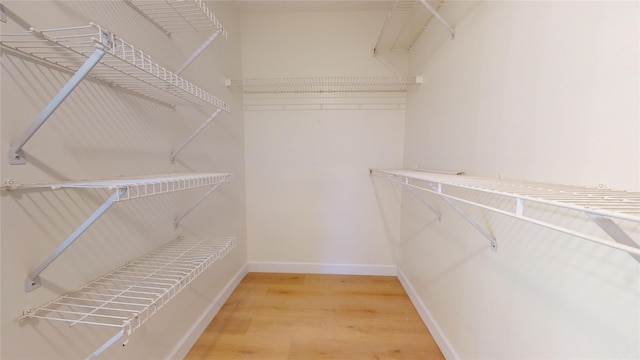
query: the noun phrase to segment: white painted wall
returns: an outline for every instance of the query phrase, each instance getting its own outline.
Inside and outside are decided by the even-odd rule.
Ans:
[[[369,167],[397,167],[401,165],[404,128],[404,108],[397,104],[379,109],[350,104],[346,109],[330,106],[321,111],[319,104],[330,105],[336,100],[283,99],[279,97],[268,99],[267,103],[304,102],[297,110],[280,106],[265,110],[250,108],[245,112],[247,181],[247,222],[249,262],[276,263],[323,265],[324,271],[336,264],[354,266],[395,265],[390,239],[398,239],[399,213],[387,218],[379,212],[375,186],[368,174]],[[325,76],[395,76],[400,71],[372,55],[372,50],[385,17],[385,12],[317,12],[313,13],[286,13],[244,14],[242,18],[243,40],[243,72],[246,78]],[[370,99],[359,100],[371,104]],[[345,100],[338,94],[338,101]]]
[[[169,154],[201,125],[213,110],[179,106],[174,109],[145,100],[98,82],[84,81],[25,146],[29,161],[25,166],[8,166],[6,159],[8,146],[28,125],[71,75],[2,50],[1,115],[2,181],[13,179],[20,183],[74,179],[95,179],[118,176],[139,176],[179,172],[233,172],[235,180],[222,186],[187,217],[178,231],[173,229],[173,220],[202,196],[205,189],[170,194],[116,204],[85,233],[42,274],[43,287],[29,293],[22,290],[26,274],[36,266],[106,199],[107,192],[74,190],[54,191],[2,192],[1,277],[2,289],[1,326],[2,340],[0,357],[8,359],[57,359],[84,358],[115,333],[81,326],[58,326],[47,321],[19,322],[18,318],[25,307],[37,307],[157,247],[181,234],[237,236],[237,246],[228,257],[213,266],[134,334],[126,347],[115,345],[102,354],[104,358],[127,359],[180,357],[199,334],[191,332],[200,319],[206,320],[226,285],[246,265],[243,120],[241,97],[230,92],[224,85],[224,76],[241,77],[239,15],[232,4],[211,2],[211,7],[229,31],[229,39],[218,38],[181,76],[229,102],[233,112],[221,115],[180,154],[175,165],[169,163]],[[2,1],[9,20],[0,25],[3,34],[25,30],[29,27],[46,28],[82,25],[94,21],[150,54],[162,65],[176,70],[210,34],[206,33],[180,33],[167,37],[121,1]]]
[[[462,170],[474,175],[593,186],[605,182],[614,189],[640,190],[639,40],[639,11],[638,2],[495,2],[482,2],[474,8],[467,3],[451,2],[442,9],[443,17],[455,19],[456,35],[452,42],[436,22],[431,23],[410,55],[409,73],[424,73],[425,84],[410,96],[407,106],[404,165],[433,169]],[[445,353],[463,358],[507,359],[522,358],[640,358],[640,265],[625,253],[469,207],[463,206],[475,220],[493,232],[499,243],[498,253],[490,252],[488,242],[443,202],[425,195],[444,214],[441,224],[425,207],[407,194],[402,199],[402,226],[399,267],[441,331]],[[541,207],[534,213],[577,227],[598,236],[606,236],[587,220]],[[640,228],[632,225],[626,230],[640,243]],[[459,8],[468,6],[468,16],[460,17]]]

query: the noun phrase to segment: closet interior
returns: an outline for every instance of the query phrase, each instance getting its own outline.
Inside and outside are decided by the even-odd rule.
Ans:
[[[183,358],[247,272],[397,276],[445,358],[589,357],[632,358],[640,356],[640,74],[639,5],[633,2],[524,2],[431,0],[303,1],[108,0],[87,2],[48,0],[0,2],[2,169],[1,215],[2,331],[0,358]]]

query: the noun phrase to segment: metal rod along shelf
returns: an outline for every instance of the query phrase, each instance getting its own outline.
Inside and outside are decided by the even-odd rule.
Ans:
[[[26,164],[26,158],[22,148],[78,85],[88,76],[134,92],[148,98],[173,106],[177,102],[199,106],[212,105],[225,111],[230,111],[230,106],[223,101],[154,62],[147,54],[96,24],[90,23],[89,25],[41,30],[32,29],[23,33],[3,35],[0,42],[2,46],[53,65],[74,72],[72,77],[24,132],[11,144],[8,154],[10,164]]]
[[[213,237],[209,238],[187,237],[180,237],[175,240],[138,259],[128,263],[120,268],[87,284],[80,288],[36,309],[26,309],[23,315],[23,319],[35,318],[66,322],[71,326],[82,324],[115,328],[120,330],[86,359],[97,356],[124,336],[129,336],[161,308],[214,263],[229,253],[235,245],[235,238]]]
[[[490,241],[493,250],[497,250],[497,241],[490,233],[476,223],[459,208],[455,203],[464,203],[519,219],[629,253],[635,259],[640,262],[640,246],[637,240],[632,239],[615,221],[622,223],[640,224],[640,193],[573,186],[517,181],[425,172],[416,170],[386,170],[370,169],[371,175],[385,178],[400,184],[416,197],[415,190],[425,191],[436,195],[443,199],[468,221]],[[536,204],[565,209],[581,213],[591,220],[615,241],[597,237],[583,231],[573,229],[560,224],[555,224],[548,220],[535,218],[529,214],[528,210],[532,204]],[[511,203],[508,208],[499,207],[489,202],[483,203],[470,194],[480,194],[496,196]],[[439,218],[439,213],[430,207]]]
[[[192,207],[175,220],[176,228],[180,221],[205,199],[209,195],[223,183],[232,180],[233,175],[228,173],[206,173],[204,174],[179,174],[159,176],[144,178],[116,179],[85,181],[71,181],[51,183],[23,184],[15,184],[10,180],[5,188],[10,191],[43,188],[52,190],[73,188],[90,189],[105,189],[114,191],[112,195],[99,207],[51,253],[42,263],[29,273],[25,282],[25,291],[29,292],[41,286],[40,274],[52,263],[96,221],[101,216],[116,202],[123,201],[207,186],[211,186],[210,190]]]
[[[240,87],[245,94],[269,94],[298,93],[399,93],[406,92],[412,86],[422,83],[422,76],[397,76],[395,77],[309,77],[287,78],[264,78],[254,79],[232,80],[227,79],[226,86],[235,86]]]

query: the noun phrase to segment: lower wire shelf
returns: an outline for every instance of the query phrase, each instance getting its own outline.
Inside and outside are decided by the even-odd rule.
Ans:
[[[66,322],[71,326],[81,324],[119,328],[116,334],[86,359],[97,356],[124,336],[130,335],[176,295],[215,262],[229,253],[235,245],[235,237],[204,237],[184,236],[177,239],[85,285],[79,289],[36,309],[24,310],[23,319],[35,318]]]

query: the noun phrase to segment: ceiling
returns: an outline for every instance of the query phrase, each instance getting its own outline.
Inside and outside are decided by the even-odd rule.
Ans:
[[[269,12],[310,12],[333,11],[358,11],[377,10],[388,11],[394,0],[291,0],[287,1],[277,0],[235,0],[239,5],[242,12],[246,13]]]

